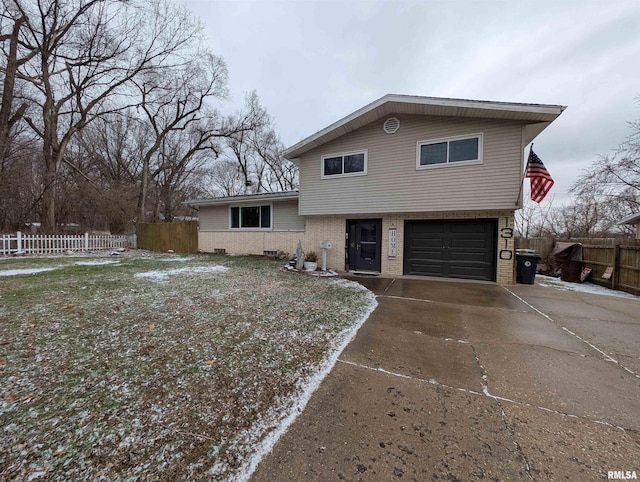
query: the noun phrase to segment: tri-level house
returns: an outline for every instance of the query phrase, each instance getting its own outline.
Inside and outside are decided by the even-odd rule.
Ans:
[[[305,251],[319,252],[321,241],[331,241],[332,247],[328,252],[328,267],[336,270],[398,275],[419,275],[494,281],[501,284],[514,283],[514,213],[521,205],[525,147],[563,112],[564,106],[451,99],[398,95],[386,95],[288,148],[283,155],[299,166],[300,180],[299,192],[274,193],[191,201],[200,211],[199,247],[207,253],[222,248],[228,253],[262,254],[273,251],[293,252],[299,239]]]

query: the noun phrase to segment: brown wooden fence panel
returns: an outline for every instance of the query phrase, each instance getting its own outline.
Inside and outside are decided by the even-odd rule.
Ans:
[[[616,279],[617,284],[616,288],[636,294],[640,296],[640,240],[623,240],[619,246],[618,271],[618,276]]]
[[[178,253],[198,253],[198,221],[186,221],[188,222],[168,223],[147,223],[139,225],[138,248],[159,252],[165,252],[171,250]]]
[[[547,258],[550,254],[552,250],[555,240],[551,238],[532,238],[528,239],[524,238],[515,238],[515,249],[530,249],[534,250],[541,255],[543,260]]]
[[[556,240],[562,242],[574,242],[583,244],[583,259],[586,267],[591,268],[592,272],[590,281],[600,285],[640,295],[640,239],[594,238],[578,238],[567,240]],[[543,260],[549,256],[556,241],[548,238],[538,238],[528,239],[516,238],[516,249],[533,249],[540,253]],[[608,267],[613,268],[613,274],[610,279],[603,279],[602,277]]]
[[[608,267],[614,267],[615,263],[616,243],[617,239],[600,239],[598,238],[588,239],[579,238],[571,241],[582,243],[583,247],[583,259],[586,267],[591,268],[591,281],[598,284],[611,288],[614,286],[613,281],[613,277],[609,280],[601,278]]]

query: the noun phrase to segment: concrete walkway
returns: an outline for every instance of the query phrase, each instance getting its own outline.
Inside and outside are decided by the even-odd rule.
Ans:
[[[259,466],[251,481],[410,480],[607,480],[608,471],[635,471],[640,478],[640,301],[521,285],[504,288],[491,284],[425,279],[355,278],[377,294],[379,304],[310,401],[305,410]]]

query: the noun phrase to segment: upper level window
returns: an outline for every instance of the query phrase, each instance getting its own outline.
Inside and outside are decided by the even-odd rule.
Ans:
[[[271,205],[264,205],[260,206],[230,207],[230,227],[233,229],[245,228],[262,229],[271,229]]]
[[[452,137],[418,142],[417,147],[417,154],[416,167],[417,169],[456,164],[469,164],[482,162],[482,134],[475,134],[473,135]]]
[[[367,171],[367,150],[322,156],[322,178],[342,176],[348,176],[365,175]]]

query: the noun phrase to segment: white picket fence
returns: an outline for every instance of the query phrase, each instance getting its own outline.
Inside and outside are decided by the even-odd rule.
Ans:
[[[19,231],[14,234],[0,234],[0,256],[8,256],[18,254],[56,254],[68,252],[102,250],[121,248],[136,248],[136,235],[92,235],[85,233],[81,235],[51,235],[25,234]]]

